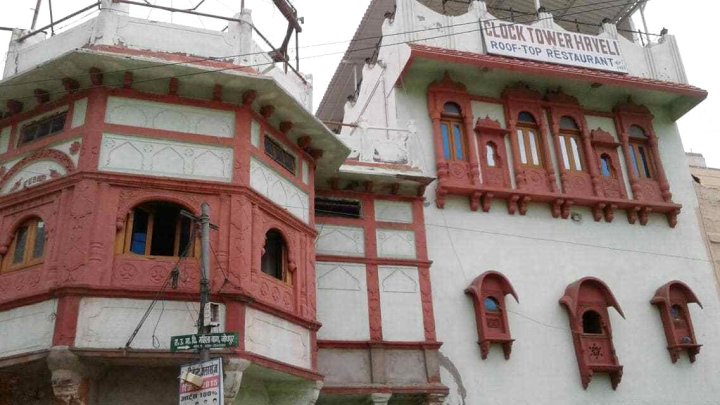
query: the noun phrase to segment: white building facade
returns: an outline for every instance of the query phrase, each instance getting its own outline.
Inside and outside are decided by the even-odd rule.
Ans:
[[[618,9],[589,12],[588,5],[548,2],[539,14],[511,20],[497,2],[471,1],[467,9],[444,11],[438,2],[394,1],[372,1],[355,39],[382,36],[373,55],[356,66],[341,65],[318,111],[319,118],[338,122],[339,137],[354,149],[333,185],[338,198],[346,190],[423,195],[422,213],[411,222],[421,231],[429,265],[434,327],[423,343],[441,342],[437,354],[441,384],[448,388],[445,404],[516,403],[680,403],[709,404],[716,401],[718,360],[711,346],[718,344],[718,286],[698,220],[698,204],[675,121],[706,94],[688,84],[674,37],[665,34],[647,45],[631,39],[629,18],[582,28],[561,18],[596,18],[618,13]],[[335,313],[353,313],[353,318],[365,323],[364,300],[352,300],[349,292],[324,293],[319,282],[319,319],[329,339],[348,339],[332,335],[366,337]],[[380,312],[383,340],[391,340],[396,328],[402,329],[402,340],[422,341],[420,320],[409,310],[395,316],[391,304],[369,313]],[[320,236],[318,248],[348,252],[338,239],[326,244]],[[380,302],[389,275],[379,266]],[[532,2],[511,2],[515,10],[532,9]],[[377,186],[394,178],[396,188]],[[344,267],[362,277],[362,267]],[[352,44],[345,59],[353,57]]]

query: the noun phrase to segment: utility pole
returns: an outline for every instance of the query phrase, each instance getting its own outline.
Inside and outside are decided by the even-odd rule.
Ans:
[[[209,281],[210,273],[210,229],[209,206],[205,201],[201,206],[201,214],[199,218],[201,233],[200,282],[200,307],[198,323],[198,335],[200,335],[211,332],[211,326],[205,326],[205,309],[210,297]],[[204,348],[200,350],[201,361],[208,361],[210,352],[208,348]]]

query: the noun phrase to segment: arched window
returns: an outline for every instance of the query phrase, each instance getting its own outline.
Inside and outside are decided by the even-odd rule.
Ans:
[[[611,159],[608,154],[602,154],[600,158],[600,169],[602,177],[611,178],[615,178],[615,176],[611,161]]]
[[[497,146],[492,142],[488,142],[486,145],[486,158],[487,166],[490,167],[495,167],[499,164],[498,159]]]
[[[653,165],[647,144],[648,138],[644,130],[638,126],[634,125],[629,128],[629,143],[631,160],[632,160],[633,171],[637,177],[644,178],[653,178]]]
[[[582,328],[583,326],[583,333],[590,334],[602,334],[602,329],[601,318],[599,314],[593,310],[589,310],[583,313]]]
[[[543,166],[540,152],[540,147],[538,135],[538,125],[534,117],[529,112],[521,112],[518,116],[518,120],[516,132],[517,139],[520,155],[520,162],[522,166],[539,167]]]
[[[563,165],[566,170],[575,171],[583,171],[583,161],[580,147],[581,139],[581,133],[579,128],[575,121],[569,117],[565,116],[561,118],[559,127],[559,141],[562,157]]]
[[[34,218],[26,221],[16,228],[12,241],[0,267],[3,272],[7,272],[12,271],[42,262],[44,256],[45,238],[45,224],[40,218]]]
[[[287,271],[288,255],[287,246],[283,236],[277,229],[272,229],[267,232],[261,260],[261,268],[262,272],[279,280],[289,282],[288,272]]]
[[[175,204],[166,202],[148,202],[135,207],[128,215],[127,225],[125,229],[122,252],[148,256],[195,256],[195,238],[191,219],[180,214],[183,208]]]
[[[460,106],[452,102],[448,102],[444,104],[440,126],[442,138],[443,151],[445,160],[465,160],[464,133],[463,124]]]

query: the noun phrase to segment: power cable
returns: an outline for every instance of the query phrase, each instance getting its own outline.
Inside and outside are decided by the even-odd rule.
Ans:
[[[143,316],[126,343],[125,348],[128,349],[132,343],[141,328],[148,318],[157,302],[163,295],[169,285],[174,285],[176,289],[176,278],[179,271],[178,267],[182,260],[186,259],[189,248],[193,243],[194,228],[193,226],[190,233],[191,237],[186,244],[176,263],[166,277],[160,289],[156,294],[154,298],[149,305]],[[157,340],[156,331],[163,313],[164,311],[164,303],[163,301],[161,311],[152,334],[152,342],[154,348]]]
[[[104,75],[108,75],[157,68],[208,61],[214,61],[242,57],[266,55],[266,51],[220,56],[201,57],[183,61],[158,63],[148,66],[103,72]],[[477,25],[480,21],[472,21],[463,23],[436,26],[420,29],[348,40],[309,45],[301,47],[301,49],[333,45],[349,42],[349,43],[365,41],[371,39],[381,39],[394,36],[444,29],[468,25]],[[481,27],[468,31],[458,32],[388,44],[380,44],[367,47],[323,54],[301,57],[301,60],[347,53],[351,53],[380,48],[386,46],[393,46],[413,42],[423,41],[480,31]],[[64,76],[16,83],[0,84],[0,88],[36,84],[51,81],[63,80]],[[209,73],[234,69],[272,65],[271,61],[249,65],[239,65],[218,70],[211,70],[202,73]],[[601,7],[567,14],[572,15],[603,10],[610,7]],[[498,21],[505,22],[509,25],[518,25],[524,22],[508,22],[499,18],[494,18],[481,21]],[[594,3],[593,5],[613,3],[626,0],[606,0],[601,2]],[[177,76],[157,77],[150,80],[170,79]],[[573,7],[577,8],[590,6],[586,4]],[[63,94],[63,91],[49,94]],[[535,16],[535,14],[525,13],[529,16]],[[543,19],[535,19],[536,22]],[[25,98],[33,98],[33,95]]]
[[[248,65],[233,65],[228,67],[215,69],[205,70],[170,76],[163,76],[133,81],[133,84],[137,84],[161,80],[194,76],[205,74],[229,71],[269,65],[274,65],[270,62],[265,62],[261,63]],[[384,44],[353,50],[353,52],[358,52],[364,50],[376,49],[380,47],[384,47],[400,45],[452,36],[465,34],[480,31],[481,28],[471,30],[440,35],[388,44]],[[330,52],[332,53],[320,54],[302,58],[304,60],[341,54],[346,52]],[[94,85],[77,90],[77,91],[95,88],[119,88],[119,86],[113,86],[106,84]],[[36,97],[33,94],[32,96],[20,97],[14,98],[17,100],[31,99]],[[47,94],[50,95],[66,94],[66,91],[60,91]],[[26,84],[31,84],[34,82],[26,82]],[[171,63],[178,64],[182,62]],[[620,0],[611,0],[614,1],[622,1]]]

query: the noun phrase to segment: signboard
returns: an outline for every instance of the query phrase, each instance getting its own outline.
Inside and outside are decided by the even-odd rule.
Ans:
[[[561,31],[494,20],[481,20],[482,35],[487,53],[491,54],[587,68],[622,73],[628,73],[626,64],[620,52],[618,40],[566,31]]]
[[[222,348],[238,347],[239,341],[238,334],[233,332],[229,333],[219,333],[203,334],[183,335],[171,337],[171,352],[175,352],[183,350],[217,349]]]
[[[224,405],[223,388],[222,358],[216,358],[203,362],[199,362],[182,366],[180,374],[179,395],[179,405]],[[190,383],[182,379],[189,374],[201,377],[201,385],[199,386]]]

